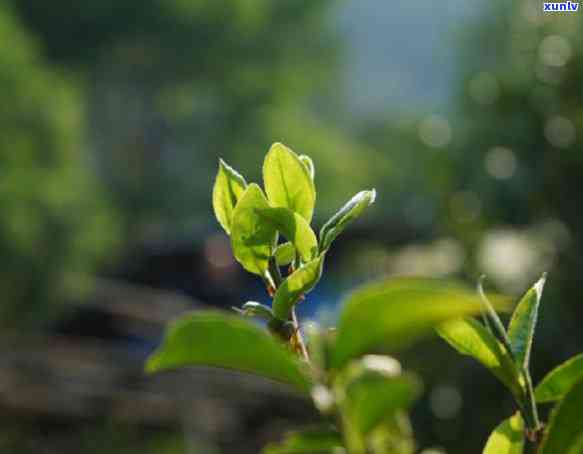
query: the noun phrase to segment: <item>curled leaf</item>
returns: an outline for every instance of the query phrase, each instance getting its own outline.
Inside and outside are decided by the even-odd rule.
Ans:
[[[244,178],[236,171],[228,165],[221,159],[219,162],[219,168],[214,184],[212,198],[215,215],[220,224],[228,235],[230,233],[233,214],[237,203],[243,194],[247,185]]]
[[[361,191],[350,200],[334,215],[326,222],[320,231],[320,251],[327,251],[334,240],[346,227],[349,223],[358,218],[363,211],[375,201],[376,196],[376,192],[373,188],[372,190]]]

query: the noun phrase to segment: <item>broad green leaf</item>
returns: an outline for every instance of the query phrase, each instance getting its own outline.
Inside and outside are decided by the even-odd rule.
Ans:
[[[214,311],[198,311],[182,317],[171,324],[166,333],[163,343],[148,360],[146,367],[148,373],[188,366],[210,366],[247,372],[292,385],[308,394],[311,387],[311,381],[299,361],[271,336],[259,327],[239,317],[227,315]]]
[[[345,387],[345,401],[343,406],[351,422],[360,433],[365,436],[381,423],[391,417],[399,410],[407,410],[419,396],[421,392],[421,384],[413,375],[407,374],[393,376],[374,370],[366,370]]]
[[[483,454],[522,454],[524,447],[524,423],[519,413],[516,414],[499,424],[489,437],[483,452]]]
[[[502,344],[482,325],[476,320],[470,318],[451,321],[441,326],[437,330],[441,337],[461,354],[471,356],[487,368],[512,391],[515,396],[521,400],[523,393],[523,389],[518,368]]]
[[[221,159],[219,162],[219,169],[214,184],[212,197],[215,216],[227,234],[230,234],[233,212],[238,201],[243,194],[247,185],[244,178],[237,172],[229,166]]]
[[[320,279],[324,261],[324,255],[322,255],[299,268],[286,278],[277,290],[274,296],[273,303],[273,312],[275,317],[280,320],[284,321],[288,320],[293,305],[297,303],[301,296],[307,293],[313,289]]]
[[[268,262],[272,254],[277,237],[277,233],[273,226],[258,215],[257,210],[269,208],[268,202],[257,184],[252,183],[247,188],[240,199],[233,213],[231,233],[231,243],[234,256],[248,272],[264,276],[268,266]]]
[[[285,266],[291,264],[295,258],[296,254],[295,248],[291,242],[287,242],[277,246],[274,253],[278,266]]]
[[[316,236],[308,223],[303,217],[287,208],[267,208],[256,211],[267,222],[268,222],[288,240],[292,242],[296,250],[304,262],[312,261],[317,255],[318,251],[318,244]]]
[[[275,207],[283,207],[299,213],[306,221],[311,222],[315,204],[316,196],[314,184],[305,165],[295,153],[281,143],[274,143],[265,158],[263,166],[263,177],[266,192],[271,205]]]
[[[302,162],[305,166],[312,180],[314,180],[315,176],[315,168],[312,160],[309,156],[305,155],[300,155],[299,157]]]
[[[538,385],[535,390],[535,397],[537,402],[549,402],[558,400],[562,398],[576,382],[583,380],[583,353],[571,358],[548,373]]]
[[[262,454],[334,454],[335,450],[343,447],[342,439],[339,433],[335,429],[325,427],[323,428],[315,428],[291,433],[287,435],[281,444],[275,444],[269,445],[262,450]]]
[[[583,420],[582,416],[583,402],[583,381],[579,381],[570,389],[563,399],[552,412],[544,440],[542,446],[541,454],[575,454],[571,448],[578,445],[581,446],[581,438],[583,435]],[[581,450],[574,452],[581,454]]]
[[[544,275],[532,288],[527,291],[517,306],[512,316],[508,330],[508,335],[515,360],[521,367],[528,368],[532,343],[537,321],[538,309],[540,302],[546,277]]]
[[[481,312],[481,301],[476,294],[461,286],[436,280],[412,278],[397,278],[366,285],[357,290],[348,297],[341,312],[336,343],[333,354],[332,367],[340,368],[350,359],[380,348],[384,351],[395,352],[410,345],[421,337],[432,333],[434,327],[448,320]]]
[[[320,231],[320,251],[327,251],[334,240],[345,228],[348,224],[354,220],[369,206],[375,201],[376,195],[376,191],[373,189],[371,190],[362,191],[357,194],[349,201],[334,215],[326,222]]]

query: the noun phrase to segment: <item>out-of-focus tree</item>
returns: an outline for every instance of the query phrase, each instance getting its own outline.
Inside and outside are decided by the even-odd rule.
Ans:
[[[338,41],[328,24],[334,2],[330,0],[301,1],[289,0],[275,2],[238,0],[205,1],[201,0],[129,1],[105,0],[74,5],[64,0],[53,1],[50,8],[34,0],[19,0],[16,4],[23,18],[42,38],[49,56],[64,65],[78,68],[87,78],[92,142],[104,177],[125,217],[133,240],[153,226],[184,228],[197,218],[208,219],[208,187],[214,175],[218,155],[232,162],[253,180],[259,177],[256,164],[274,140],[284,141],[301,153],[309,153],[321,163],[318,178],[329,178],[328,184],[342,181],[344,191],[327,191],[338,198],[324,200],[326,214],[333,211],[349,194],[360,188],[363,176],[370,183],[372,175],[386,175],[383,159],[365,159],[376,154],[352,142],[326,119],[337,114],[341,102],[338,93]]]
[[[108,251],[114,240],[116,227],[104,201],[87,171],[87,156],[82,154],[81,131],[81,106],[74,89],[41,58],[37,43],[29,36],[5,2],[0,7],[0,78],[2,89],[0,98],[0,323],[6,326],[17,321],[24,323],[49,319],[55,312],[54,302],[60,301],[73,290],[78,290],[84,280],[78,277],[91,270]]]

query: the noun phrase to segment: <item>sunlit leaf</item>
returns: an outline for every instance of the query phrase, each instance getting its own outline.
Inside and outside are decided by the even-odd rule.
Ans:
[[[268,268],[268,263],[275,245],[277,233],[271,224],[267,223],[256,213],[260,209],[270,208],[261,188],[252,182],[247,188],[240,199],[233,214],[231,234],[231,243],[234,256],[242,265],[249,272],[263,276]]]
[[[291,242],[286,242],[277,246],[274,253],[278,266],[285,266],[291,264],[295,258],[296,252],[295,248]]]
[[[305,165],[295,153],[281,143],[274,143],[265,158],[263,169],[263,177],[266,192],[271,205],[275,207],[283,207],[299,213],[306,221],[311,222],[316,198],[315,186]]]
[[[345,228],[351,222],[360,216],[363,211],[375,201],[376,193],[374,189],[370,190],[362,191],[357,194],[349,201],[334,215],[326,222],[320,231],[320,251],[327,251],[334,240]]]
[[[381,423],[391,417],[399,410],[407,410],[421,393],[421,383],[411,374],[398,375],[394,376],[375,370],[366,369],[359,376],[348,383],[345,389],[346,396],[344,406],[348,416],[355,427],[362,435],[366,435]]]
[[[508,335],[516,363],[528,369],[531,348],[537,320],[538,310],[546,277],[544,276],[530,289],[529,289],[520,301],[513,314],[508,329]]]
[[[273,313],[276,318],[283,321],[288,320],[293,305],[297,303],[301,296],[311,291],[320,279],[324,261],[324,255],[322,255],[312,261],[307,263],[293,272],[292,274],[287,277],[277,290],[273,300]]]
[[[265,221],[270,223],[276,229],[288,240],[292,242],[296,250],[304,262],[312,261],[318,253],[318,244],[316,236],[308,223],[303,217],[287,208],[267,208],[256,211]]]
[[[461,354],[471,356],[487,368],[512,391],[515,396],[519,398],[523,395],[523,388],[518,368],[502,344],[482,325],[474,319],[458,319],[441,325],[438,329],[439,335]]]
[[[579,381],[569,390],[565,396],[553,411],[550,418],[542,446],[541,454],[581,454],[581,450],[573,452],[573,446],[581,447],[581,437],[583,437],[583,420],[582,416],[583,402],[583,381]]]
[[[522,454],[524,447],[524,424],[522,418],[518,412],[516,414],[502,422],[491,434],[484,449],[483,454]]]
[[[269,445],[262,450],[262,454],[334,454],[336,449],[343,447],[342,439],[339,433],[335,429],[325,427],[323,428],[316,428],[290,433],[285,438],[280,444],[275,444]]]
[[[228,315],[213,311],[199,311],[184,316],[172,323],[167,330],[163,343],[148,360],[146,368],[149,373],[189,366],[209,366],[237,370],[262,376],[295,386],[299,390],[308,393],[311,387],[311,381],[299,361],[272,337],[259,327],[239,317]]]
[[[420,338],[433,332],[433,328],[447,320],[481,312],[481,300],[474,292],[455,284],[429,279],[407,278],[399,278],[366,285],[352,293],[345,302],[339,321],[337,339],[332,360],[332,367],[339,368],[350,359],[368,352],[379,349],[389,352],[395,352],[408,346]]]
[[[562,398],[576,382],[583,380],[583,353],[571,358],[548,373],[538,385],[535,390],[535,395],[537,402],[549,402],[558,400]]]
[[[237,172],[229,166],[221,159],[219,162],[219,169],[214,184],[212,198],[215,215],[220,224],[228,234],[230,233],[233,214],[236,204],[243,194],[247,185],[244,178]]]
[[[309,156],[305,155],[300,155],[299,157],[302,162],[305,166],[309,174],[312,179],[313,180],[315,176],[315,168],[312,160]]]

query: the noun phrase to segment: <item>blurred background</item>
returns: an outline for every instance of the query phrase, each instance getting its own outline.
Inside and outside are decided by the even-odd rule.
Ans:
[[[212,216],[210,195],[219,156],[254,181],[260,181],[260,164],[271,142],[280,141],[315,160],[318,201],[315,223],[318,227],[358,190],[375,187],[379,193],[375,206],[337,242],[327,261],[328,274],[303,308],[302,317],[331,323],[344,290],[369,279],[402,273],[464,279],[472,286],[483,272],[489,287],[517,297],[544,271],[549,271],[532,363],[534,379],[582,348],[583,190],[583,12],[543,15],[540,0],[441,3],[313,0],[102,0],[72,1],[3,0],[0,6],[0,452],[12,454],[125,453],[254,453],[285,430],[316,417],[309,403],[270,382],[210,369],[143,377],[143,360],[159,342],[164,324],[184,311],[206,306],[224,308],[267,297],[259,283],[233,262],[227,239]],[[442,447],[452,454],[479,452],[490,430],[513,410],[509,397],[486,371],[433,338],[401,356],[405,365],[422,375],[427,391],[412,415],[420,447]]]

